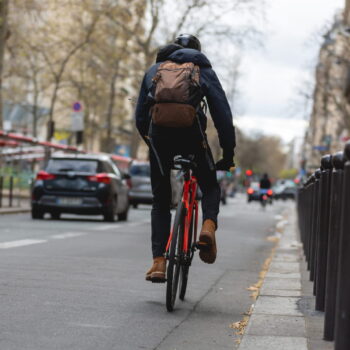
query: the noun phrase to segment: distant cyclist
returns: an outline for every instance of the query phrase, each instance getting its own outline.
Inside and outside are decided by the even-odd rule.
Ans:
[[[266,189],[266,190],[271,188],[271,182],[267,173],[263,174],[263,175],[260,180],[260,189]]]
[[[175,155],[194,155],[196,166],[195,172],[202,194],[203,224],[199,238],[199,242],[207,248],[200,251],[200,258],[207,263],[214,263],[217,253],[215,234],[220,201],[220,189],[216,177],[216,170],[229,170],[234,164],[235,131],[233,125],[231,112],[227,99],[220,83],[209,61],[201,51],[200,41],[194,35],[182,34],[176,38],[175,43],[165,46],[158,52],[157,61],[145,74],[140,91],[135,114],[137,128],[143,138],[150,148],[151,181],[153,194],[153,204],[151,216],[152,222],[152,243],[153,265],[146,274],[146,280],[165,282],[166,261],[164,257],[165,250],[170,231],[171,217],[170,209],[171,199],[170,171],[172,166],[172,162]],[[205,133],[207,122],[203,98],[205,98],[218,133],[220,145],[223,150],[223,158],[214,164]]]

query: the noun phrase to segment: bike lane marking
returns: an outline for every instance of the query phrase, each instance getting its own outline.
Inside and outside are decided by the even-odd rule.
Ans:
[[[68,232],[60,234],[51,235],[46,239],[27,239],[11,241],[4,242],[0,242],[0,249],[7,249],[20,247],[27,246],[35,244],[47,243],[51,240],[61,240],[70,238],[74,238],[83,236],[88,235],[91,231],[89,232]],[[146,221],[123,224],[109,225],[100,226],[94,229],[97,230],[107,230],[113,228],[129,227],[138,226],[144,225],[150,223],[150,219]]]
[[[150,220],[142,220],[144,221],[126,223],[120,224],[113,224],[98,226],[91,229],[92,230],[100,231],[112,229],[118,229],[128,227],[140,226],[143,225],[148,224],[152,221]]]
[[[66,232],[68,233],[57,234],[50,236],[49,239],[54,239],[56,240],[69,238],[73,238],[82,236],[87,235],[87,233],[71,232]]]
[[[0,243],[0,249],[5,249],[14,248],[31,245],[35,244],[46,243],[47,241],[48,240],[29,239],[23,239],[25,240],[20,240],[4,242]]]

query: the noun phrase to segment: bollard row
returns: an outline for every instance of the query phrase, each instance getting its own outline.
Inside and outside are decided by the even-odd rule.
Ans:
[[[350,141],[345,146],[344,152],[339,152],[332,155],[322,156],[320,168],[311,175],[299,190],[297,203],[299,228],[310,278],[313,283],[313,290],[315,297],[315,309],[325,313],[324,334],[324,340],[335,341],[335,350],[350,350],[350,344]]]

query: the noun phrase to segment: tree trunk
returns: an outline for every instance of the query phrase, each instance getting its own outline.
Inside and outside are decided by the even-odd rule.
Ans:
[[[59,88],[60,80],[57,82],[56,80],[55,84],[53,94],[51,98],[50,107],[49,118],[49,122],[47,125],[47,134],[46,139],[47,141],[51,141],[50,126],[50,125],[53,121],[54,109],[56,102],[58,90]]]
[[[109,153],[113,153],[114,149],[113,148],[114,144],[113,135],[113,115],[115,103],[116,91],[116,83],[119,72],[119,67],[117,67],[117,68],[111,79],[110,86],[109,104],[108,106],[106,122],[107,120],[107,138],[106,147],[105,151]]]
[[[6,40],[8,36],[7,20],[8,10],[8,6],[9,0],[0,0],[0,129],[3,129],[3,114],[2,87],[2,79],[3,63],[4,55]]]

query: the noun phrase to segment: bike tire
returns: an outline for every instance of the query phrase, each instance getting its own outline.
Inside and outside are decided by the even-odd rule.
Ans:
[[[179,294],[179,298],[180,300],[184,301],[186,293],[188,280],[189,270],[189,266],[181,265],[180,275]],[[192,216],[192,217],[189,234],[189,239],[188,246],[190,250],[189,254],[191,254],[192,239],[194,226],[194,216]]]
[[[189,270],[189,266],[181,266],[180,275],[179,295],[179,299],[183,301],[184,301],[186,293],[187,287]]]
[[[180,270],[181,267],[180,262],[180,253],[182,252],[183,238],[184,207],[182,202],[178,205],[175,217],[173,229],[173,234],[170,246],[168,266],[167,269],[167,277],[166,300],[166,307],[169,312],[173,312],[174,308],[178,286]]]

